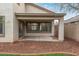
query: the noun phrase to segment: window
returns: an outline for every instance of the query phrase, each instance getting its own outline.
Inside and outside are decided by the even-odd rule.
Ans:
[[[44,22],[39,22],[37,23],[27,23],[27,27],[26,25],[27,28],[27,32],[32,33],[30,32],[34,33],[45,32],[46,33],[47,32],[51,32],[51,23],[50,22],[42,23]]]
[[[51,23],[40,23],[40,31],[43,32],[51,32]]]
[[[0,16],[0,36],[4,34],[4,17],[2,16]]]
[[[33,30],[37,30],[38,25],[39,24],[35,23],[30,24],[32,25],[31,28]]]
[[[28,23],[27,26],[27,32],[38,32],[38,23]]]

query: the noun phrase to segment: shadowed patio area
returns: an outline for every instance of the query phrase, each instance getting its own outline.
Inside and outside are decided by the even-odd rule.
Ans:
[[[54,42],[40,41],[19,41],[12,43],[0,43],[0,52],[3,53],[1,52],[12,53],[21,53],[25,54],[36,53],[48,53],[52,52],[50,53],[57,52],[63,52],[74,53],[78,55],[79,55],[79,43],[74,41],[70,39],[65,39],[65,41],[63,42]]]

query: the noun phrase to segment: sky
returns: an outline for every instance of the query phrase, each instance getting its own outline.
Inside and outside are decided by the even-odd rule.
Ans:
[[[39,5],[52,11],[59,13],[66,13],[66,17],[65,15],[64,19],[67,20],[77,15],[76,13],[64,12],[60,10],[60,6],[58,4],[54,3],[36,3]]]

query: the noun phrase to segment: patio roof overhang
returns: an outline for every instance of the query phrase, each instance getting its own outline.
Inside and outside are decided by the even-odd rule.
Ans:
[[[36,19],[43,20],[51,20],[63,18],[66,14],[64,13],[16,13],[16,19],[21,20],[38,20]]]

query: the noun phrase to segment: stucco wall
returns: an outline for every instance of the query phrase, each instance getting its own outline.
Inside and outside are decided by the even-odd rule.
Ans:
[[[24,3],[20,3],[18,6],[18,4],[14,4],[15,7],[14,8],[15,12],[18,13],[48,13],[48,12],[40,9],[34,6],[27,4],[25,5]]]
[[[0,37],[0,42],[13,42],[13,4],[9,3],[0,3],[0,16],[5,16],[5,36]]]
[[[19,6],[16,2],[14,5],[14,11],[17,13],[25,13],[25,7],[24,3],[20,3]]]
[[[42,10],[39,8],[35,7],[31,5],[26,4],[28,5],[25,6],[26,10],[26,13],[49,13],[44,10]]]
[[[16,41],[18,39],[18,20],[16,20],[16,17],[15,14],[16,12],[18,13],[18,12],[21,12],[21,10],[19,11],[20,8],[19,7],[17,7],[17,4],[14,4],[14,3],[13,4],[12,3],[2,3],[0,4],[0,16],[4,16],[5,17],[5,29],[4,29],[5,30],[5,36],[0,37],[0,42],[13,42],[13,41]],[[17,7],[17,10],[16,7]],[[19,9],[18,8],[19,8]],[[23,11],[24,12],[24,11]]]
[[[77,41],[79,41],[79,22],[74,22],[76,23],[65,23],[65,37],[73,39]]]
[[[15,3],[13,3],[13,15],[14,13],[13,17],[14,15],[13,20],[13,41],[17,41],[19,38],[18,39],[19,35],[19,30],[18,32],[19,28],[18,22],[19,23],[17,19],[16,18],[16,17],[15,13],[24,13],[24,4],[22,3],[19,5]]]

